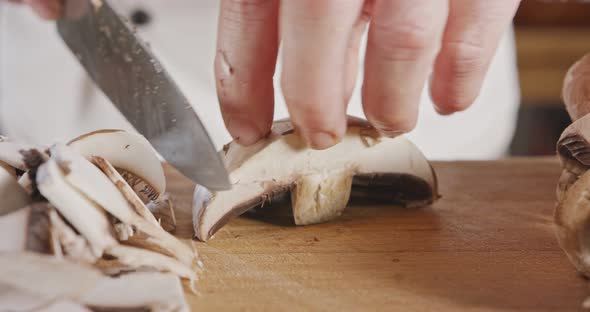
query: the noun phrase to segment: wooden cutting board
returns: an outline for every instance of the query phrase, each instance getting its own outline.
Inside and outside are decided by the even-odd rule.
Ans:
[[[580,310],[582,302],[590,293],[587,282],[578,275],[556,243],[552,227],[552,216],[555,198],[555,186],[560,170],[555,158],[520,158],[493,162],[445,162],[433,164],[439,176],[441,199],[431,207],[416,210],[385,206],[349,207],[342,218],[328,224],[300,227],[274,224],[244,217],[237,218],[219,231],[209,243],[194,242],[204,262],[204,271],[198,285],[199,295],[186,294],[194,311],[224,310],[265,311],[299,310],[314,311],[368,310],[391,311],[500,311],[517,310],[540,311],[565,311]],[[178,236],[190,240],[192,233],[190,216],[191,184],[169,170],[169,188],[176,200],[179,221]]]

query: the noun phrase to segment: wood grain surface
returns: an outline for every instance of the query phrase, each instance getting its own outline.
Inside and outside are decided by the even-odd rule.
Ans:
[[[587,282],[577,274],[557,244],[553,234],[552,217],[555,198],[555,185],[560,169],[555,158],[524,158],[489,162],[443,162],[433,164],[439,176],[441,199],[431,207],[413,210],[387,206],[350,206],[339,220],[327,224],[299,227],[241,217],[226,226],[208,243],[193,242],[200,253],[204,264],[204,271],[198,285],[199,295],[187,294],[194,311],[274,311],[293,310],[316,311],[567,311],[582,310],[582,302],[590,293]],[[168,169],[170,190],[175,197],[179,222],[177,235],[190,241],[192,233],[190,216],[191,184]]]

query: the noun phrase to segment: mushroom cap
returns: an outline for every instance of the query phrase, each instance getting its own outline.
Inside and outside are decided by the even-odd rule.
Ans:
[[[430,203],[437,197],[436,176],[430,164],[419,150],[409,141],[403,137],[389,138],[383,137],[366,122],[357,118],[349,118],[347,133],[340,143],[328,149],[322,150],[313,150],[306,147],[302,139],[288,120],[282,120],[274,123],[271,133],[266,138],[251,146],[243,146],[233,142],[224,147],[222,156],[229,171],[232,189],[211,194],[201,186],[197,186],[193,200],[193,221],[196,237],[204,242],[232,218],[273,198],[291,190],[299,182],[311,182],[302,178],[344,169],[350,174],[362,179],[356,180],[368,188],[378,187],[371,182],[376,177],[394,178],[412,176],[413,180],[406,181],[420,181],[414,185],[425,186],[425,192],[421,193],[424,203]],[[395,183],[382,183],[381,187],[382,191],[392,193]],[[341,183],[345,183],[345,175],[341,175]],[[336,187],[339,183],[331,183],[332,187]],[[332,202],[337,206],[342,203]],[[396,193],[398,197],[404,194]]]

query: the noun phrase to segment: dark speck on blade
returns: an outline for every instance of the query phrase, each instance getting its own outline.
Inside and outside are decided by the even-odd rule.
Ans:
[[[129,148],[130,146],[128,143],[125,147],[125,149]]]

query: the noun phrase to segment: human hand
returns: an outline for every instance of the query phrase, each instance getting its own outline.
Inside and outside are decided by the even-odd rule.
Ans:
[[[338,142],[346,130],[346,106],[351,96],[356,79],[360,41],[366,26],[370,24],[364,65],[362,99],[365,116],[383,135],[394,136],[412,130],[416,123],[421,92],[427,79],[432,73],[430,93],[437,111],[443,115],[467,109],[477,96],[492,58],[504,32],[509,25],[520,2],[516,0],[491,1],[487,0],[309,0],[286,1],[272,0],[221,0],[215,71],[218,97],[227,129],[239,143],[248,145],[256,142],[268,132],[272,123],[274,101],[273,78],[279,42],[282,41],[282,62],[281,85],[291,120],[312,148],[319,149],[327,148]]]
[[[54,20],[60,17],[62,13],[63,9],[63,0],[9,0],[7,1],[18,3],[22,3],[30,6],[37,15],[44,19]]]

